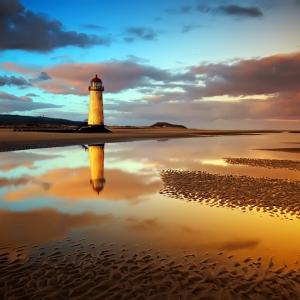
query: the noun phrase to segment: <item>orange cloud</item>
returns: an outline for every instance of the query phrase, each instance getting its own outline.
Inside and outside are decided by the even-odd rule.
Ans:
[[[244,128],[251,126],[260,127],[260,124],[251,125],[251,120],[261,119],[261,124],[270,124],[274,126],[281,120],[299,120],[300,110],[299,84],[300,80],[300,52],[296,53],[276,55],[252,59],[246,59],[227,63],[201,64],[190,67],[187,71],[174,73],[148,65],[132,61],[111,61],[99,63],[69,63],[52,66],[38,70],[48,74],[51,79],[33,83],[38,87],[52,93],[59,94],[69,94],[88,95],[87,86],[92,74],[101,74],[106,92],[117,93],[125,90],[138,88],[142,92],[146,93],[143,101],[116,101],[106,104],[106,109],[111,110],[112,118],[120,123],[128,123],[128,116],[133,115],[135,124],[151,123],[162,120],[181,123],[191,126],[202,126],[210,122],[211,126],[221,126],[225,123],[236,125],[236,120],[243,119]],[[11,63],[1,64],[6,69],[25,74],[26,72],[32,76],[37,76],[37,67],[24,67]],[[230,100],[233,96],[236,101],[215,101],[219,96]],[[298,124],[289,123],[289,128],[296,128]],[[286,127],[287,123],[279,125]]]
[[[88,92],[87,88],[91,77],[95,74],[99,74],[103,80],[106,92],[116,93],[124,90],[143,86],[149,84],[149,80],[170,82],[174,77],[170,72],[151,66],[138,63],[130,60],[124,61],[119,61],[115,60],[101,63],[69,63],[56,65],[46,68],[39,68],[39,73],[36,66],[21,66],[12,62],[3,63],[2,67],[7,70],[23,74],[27,74],[35,76],[42,71],[48,74],[51,79],[52,80],[40,81],[36,83],[37,86],[51,93],[64,94],[69,94],[86,95]]]
[[[300,77],[300,52],[297,53],[277,55],[255,59],[241,60],[231,64],[204,64],[190,68],[190,73],[194,75],[202,75],[204,80],[205,86],[201,88],[193,88],[190,90],[196,94],[198,89],[198,96],[202,97],[226,95],[236,96],[245,95],[271,94],[278,93],[296,93],[300,91],[299,85]]]

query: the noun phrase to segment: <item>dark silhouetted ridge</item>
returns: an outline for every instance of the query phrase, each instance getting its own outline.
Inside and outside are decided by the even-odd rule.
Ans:
[[[38,126],[43,125],[43,126],[47,125],[54,126],[58,125],[59,126],[79,126],[83,124],[83,122],[57,118],[52,118],[40,116],[35,117],[33,116],[8,115],[2,115],[4,114],[0,115],[0,126]]]
[[[185,129],[187,128],[183,125],[173,124],[165,122],[157,122],[149,127],[154,128],[163,128],[167,127],[178,128],[185,128]]]

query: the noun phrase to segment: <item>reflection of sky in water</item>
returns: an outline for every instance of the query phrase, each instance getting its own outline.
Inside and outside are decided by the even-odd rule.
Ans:
[[[33,213],[39,209],[53,209],[55,218],[63,222],[71,216],[72,229],[98,223],[97,216],[110,215],[106,232],[113,238],[137,241],[143,241],[174,248],[181,247],[196,249],[225,249],[239,251],[244,254],[253,253],[257,255],[277,255],[286,261],[300,253],[300,241],[295,240],[300,229],[299,219],[292,221],[271,217],[266,214],[254,212],[242,213],[239,209],[234,210],[220,207],[211,207],[197,203],[187,203],[182,200],[171,199],[158,193],[161,187],[159,170],[171,168],[194,170],[205,170],[216,173],[251,175],[249,176],[300,179],[299,172],[286,170],[275,170],[253,167],[227,165],[223,159],[225,157],[238,157],[292,159],[300,159],[299,154],[262,151],[252,150],[257,148],[286,147],[285,142],[299,142],[298,136],[290,134],[270,134],[262,136],[245,136],[181,139],[171,140],[162,142],[152,141],[109,144],[105,145],[105,168],[104,172],[105,182],[103,190],[98,194],[91,188],[89,152],[80,146],[10,152],[0,154],[0,208],[9,224],[12,213],[24,212],[24,214]],[[72,218],[77,218],[87,213],[91,215],[75,221]],[[93,219],[90,223],[85,221]],[[46,221],[45,226],[50,226]]]

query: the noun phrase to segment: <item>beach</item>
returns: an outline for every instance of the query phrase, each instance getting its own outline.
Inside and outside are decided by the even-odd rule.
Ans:
[[[68,133],[32,131],[28,131],[24,132],[11,129],[0,129],[0,151],[8,151],[41,148],[55,147],[88,144],[95,144],[132,141],[138,140],[157,139],[185,138],[206,136],[235,135],[245,135],[260,134],[278,131],[248,130],[241,131],[239,130],[210,130],[192,129],[170,128],[108,128],[112,131],[109,133],[80,133],[72,132]]]
[[[300,161],[297,153],[257,150],[284,147],[298,142],[298,134],[255,131],[233,131],[168,128],[112,128],[112,133],[21,132],[4,129],[0,130],[0,188],[0,298],[7,299],[255,299],[298,299],[300,294],[300,241],[296,238],[300,228],[300,174]]]

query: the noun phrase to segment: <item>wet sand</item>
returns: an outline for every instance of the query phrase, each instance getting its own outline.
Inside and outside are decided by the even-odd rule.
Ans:
[[[272,258],[253,257],[247,257],[242,260],[236,260],[234,256],[221,252],[211,255],[207,253],[193,253],[181,252],[176,255],[169,253],[147,248],[143,249],[130,249],[123,245],[105,244],[97,245],[68,238],[61,243],[57,243],[50,248],[36,247],[28,257],[11,260],[3,247],[0,252],[0,293],[1,299],[262,299],[300,299],[300,269],[297,261],[292,268],[285,265],[277,265]],[[21,256],[25,246],[15,249]]]
[[[214,299],[300,299],[300,257],[295,255],[291,260],[289,265],[279,264],[272,257],[240,255],[234,250],[223,247],[205,252],[191,250],[185,251],[178,249],[169,250],[162,247],[136,245],[136,243],[119,244],[103,243],[104,238],[97,232],[95,242],[69,237],[65,239],[60,236],[61,241],[50,243],[34,242],[34,247],[27,245],[13,246],[7,242],[0,247],[0,299]],[[300,181],[264,178],[253,178],[248,176],[220,175],[198,171],[166,170],[161,173],[164,186],[161,193],[173,198],[199,202],[214,206],[221,206],[245,210],[253,209],[269,213],[273,216],[292,218],[300,218]],[[62,146],[65,142],[78,144],[101,143],[98,135],[92,134],[72,137],[68,134],[53,134],[53,141],[43,133],[28,143],[31,133],[18,132],[22,135],[20,147],[44,147],[48,144]],[[199,136],[214,136],[211,132],[207,134],[197,132],[192,134],[174,131],[172,133],[159,129],[154,132],[131,132],[116,132],[104,138],[111,142],[120,140],[156,139],[158,134],[166,134],[165,138]],[[238,159],[234,163],[272,168],[293,168],[298,171],[297,161],[284,160],[280,161],[261,159]],[[11,147],[17,136],[13,136],[4,143],[2,139],[0,148]],[[207,239],[200,233],[196,232],[195,239]],[[15,226],[21,226],[18,219]],[[67,141],[63,140],[65,135]]]
[[[241,165],[257,167],[262,167],[270,169],[285,169],[295,171],[300,171],[300,161],[292,160],[267,159],[261,159],[241,158],[224,158],[225,161],[229,164],[237,165]]]
[[[271,151],[283,152],[292,153],[300,153],[300,148],[290,147],[292,148],[267,148],[257,149],[255,150]]]
[[[169,138],[179,138],[198,137],[209,136],[232,135],[247,135],[267,133],[271,131],[249,131],[227,130],[210,130],[190,129],[168,128],[161,128],[157,129],[147,128],[127,129],[112,129],[112,133],[80,133],[36,132],[17,132],[7,129],[0,129],[0,151],[8,151],[41,148],[87,144],[95,144],[141,140]]]
[[[163,183],[163,187],[160,193],[170,197],[203,203],[212,206],[239,208],[244,211],[253,210],[268,212],[272,216],[279,216],[283,218],[290,218],[289,214],[296,218],[300,218],[300,181],[295,180],[291,180],[264,178],[256,178],[247,176],[225,175],[214,174],[201,171],[163,170],[161,176]]]

